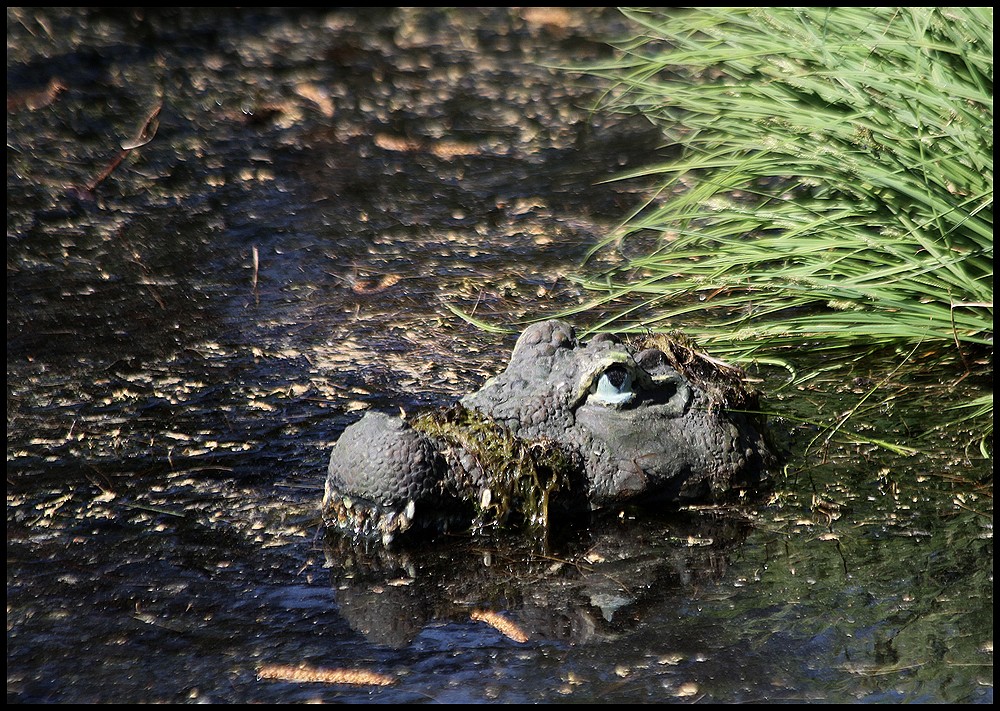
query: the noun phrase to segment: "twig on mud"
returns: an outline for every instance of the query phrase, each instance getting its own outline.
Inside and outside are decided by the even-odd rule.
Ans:
[[[259,305],[258,277],[259,267],[259,254],[257,246],[253,244],[252,249],[252,262],[253,266],[252,283],[252,291],[255,297],[256,304]]]
[[[162,108],[162,100],[158,100],[156,104],[140,124],[133,138],[122,141],[121,146],[122,150],[97,176],[81,189],[74,191],[81,197],[91,198],[94,190],[109,177],[131,151],[149,143],[155,135],[158,125],[158,116]]]
[[[116,169],[128,154],[130,150],[122,150],[104,169],[101,173],[88,183],[81,189],[75,191],[82,197],[92,197],[93,190],[110,176],[112,172]]]
[[[146,116],[144,120],[140,125],[133,138],[122,142],[121,146],[123,150],[130,151],[143,146],[149,143],[155,135],[159,125],[158,118],[160,112],[162,108],[162,100],[158,100],[156,104]]]

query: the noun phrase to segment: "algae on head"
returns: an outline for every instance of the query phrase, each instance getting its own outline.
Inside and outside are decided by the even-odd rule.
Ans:
[[[471,457],[478,472],[468,470],[463,465],[463,486],[480,490],[470,497],[477,509],[473,526],[475,530],[504,527],[512,524],[545,530],[549,527],[551,497],[558,491],[570,492],[571,475],[575,469],[572,457],[555,442],[545,438],[526,440],[515,436],[508,428],[486,416],[457,404],[447,409],[424,413],[410,423],[415,429],[458,450],[443,452],[449,460]]]

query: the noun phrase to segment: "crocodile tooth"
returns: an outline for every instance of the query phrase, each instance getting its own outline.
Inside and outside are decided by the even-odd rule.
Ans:
[[[344,495],[341,502],[344,507],[349,510],[353,507],[353,500],[348,497]]]
[[[484,509],[488,507],[492,499],[492,493],[489,488],[485,488],[481,494],[480,503],[480,507]]]
[[[384,531],[382,537],[382,542],[383,546],[388,547],[391,543],[394,537],[393,533],[390,531]]]

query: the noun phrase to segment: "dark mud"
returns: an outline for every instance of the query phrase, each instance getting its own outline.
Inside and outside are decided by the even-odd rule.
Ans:
[[[444,405],[502,368],[513,338],[482,332],[454,315],[451,306],[503,326],[579,304],[586,298],[567,276],[640,197],[647,186],[602,180],[670,153],[642,120],[591,111],[607,87],[546,67],[605,58],[621,19],[611,10],[11,10],[7,13],[7,699],[15,702],[576,701],[992,701],[992,468],[967,440],[940,444],[932,457],[890,459],[872,447],[840,444],[796,464],[770,501],[661,519],[610,518],[546,547],[515,540],[443,541],[441,548],[386,554],[348,548],[324,538],[317,515],[328,448],[358,411]],[[260,679],[260,671],[282,665],[368,671],[392,678],[388,686]],[[917,426],[921,415],[888,412],[886,429]]]

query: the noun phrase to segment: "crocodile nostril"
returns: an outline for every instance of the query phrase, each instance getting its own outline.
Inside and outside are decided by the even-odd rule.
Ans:
[[[637,354],[634,358],[637,364],[645,370],[650,372],[662,365],[667,364],[667,359],[664,353],[660,350],[656,348],[649,348]]]

